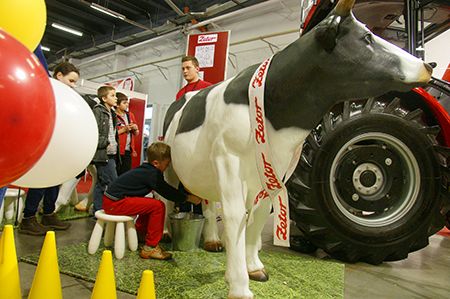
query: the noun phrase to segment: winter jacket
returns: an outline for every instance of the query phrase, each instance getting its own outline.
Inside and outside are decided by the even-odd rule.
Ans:
[[[113,127],[117,127],[117,118],[115,113],[112,109],[110,114],[106,107],[102,104],[98,104],[94,106],[93,111],[95,117],[97,121],[99,136],[98,142],[97,149],[94,156],[92,161],[95,163],[102,162],[108,162],[107,147],[109,143],[108,139],[109,131],[109,118],[111,114],[113,122]],[[119,142],[117,132],[116,133],[116,139],[118,143],[119,148]],[[119,152],[119,150],[116,151]]]
[[[136,153],[134,140],[135,142],[135,133],[133,132],[126,132],[119,135],[120,146],[119,147],[120,151],[120,155],[125,155],[125,151],[127,138],[128,134],[130,134],[130,152],[132,153]],[[123,117],[125,117],[126,117],[129,124],[133,123],[136,124],[136,121],[133,113],[131,112],[125,112],[125,115],[122,117],[116,113],[118,122],[117,123],[117,130],[121,129],[125,124],[125,120],[124,122]]]

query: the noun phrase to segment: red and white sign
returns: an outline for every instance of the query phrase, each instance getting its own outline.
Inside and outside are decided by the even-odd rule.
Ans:
[[[112,86],[117,89],[127,90],[130,91],[134,91],[135,84],[135,80],[134,77],[125,77],[127,78],[123,78],[107,82],[104,83],[104,84]]]
[[[206,34],[198,35],[198,44],[209,43],[214,43],[218,41],[218,34],[216,33],[212,34]]]
[[[196,34],[192,34],[188,36],[188,42],[186,54],[194,56],[199,60],[200,70],[203,74],[203,80],[207,81],[214,84],[225,80],[229,45],[229,39],[230,31],[223,31],[221,32],[216,32]]]

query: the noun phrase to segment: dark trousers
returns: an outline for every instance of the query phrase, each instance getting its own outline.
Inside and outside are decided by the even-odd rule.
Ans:
[[[114,157],[109,157],[108,162],[104,163],[95,163],[97,170],[97,182],[94,189],[94,199],[93,203],[94,207],[94,213],[102,208],[102,204],[103,194],[107,188],[108,185],[117,178],[116,165]]]
[[[4,196],[6,193],[7,189],[6,185],[5,187],[1,187],[0,190],[0,207],[1,207],[3,202]]]
[[[120,156],[121,158],[121,160],[116,162],[117,175],[119,176],[124,173],[130,170],[131,168],[132,161],[131,152],[129,151],[125,151],[125,154]]]
[[[55,203],[57,199],[60,185],[51,187],[43,188],[30,188],[28,191],[25,202],[24,213],[24,217],[29,218],[27,217],[35,216],[40,202],[43,197],[43,210],[44,214],[50,214],[54,212],[55,207]]]

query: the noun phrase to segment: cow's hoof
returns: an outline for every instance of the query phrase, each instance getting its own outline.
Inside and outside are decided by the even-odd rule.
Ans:
[[[252,299],[254,298],[253,294],[249,291],[248,293],[250,294],[246,295],[239,295],[241,296],[232,295],[228,294],[227,299]]]
[[[256,281],[264,282],[268,280],[269,278],[269,276],[265,269],[264,268],[262,269],[253,271],[248,273],[250,279]]]
[[[222,244],[221,241],[212,241],[208,242],[205,242],[203,247],[206,251],[213,252],[222,252],[223,250],[224,249]]]

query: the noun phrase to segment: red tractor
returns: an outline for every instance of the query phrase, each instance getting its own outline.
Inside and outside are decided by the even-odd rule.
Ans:
[[[449,218],[450,186],[450,119],[449,115],[450,99],[449,82],[433,78],[428,88],[416,88],[406,93],[392,92],[375,98],[351,99],[335,106],[324,116],[321,122],[311,133],[305,142],[300,162],[287,185],[290,199],[291,218],[303,233],[303,237],[291,237],[291,249],[305,251],[321,248],[333,257],[348,262],[362,261],[373,264],[407,258],[409,252],[418,250],[428,245],[428,238],[441,229]],[[450,28],[450,1],[385,0],[381,1],[357,0],[353,10],[356,17],[370,28],[376,34],[419,57],[424,57],[424,43]],[[335,1],[325,0],[304,0],[302,10],[302,33],[307,32],[324,18],[334,7]]]

